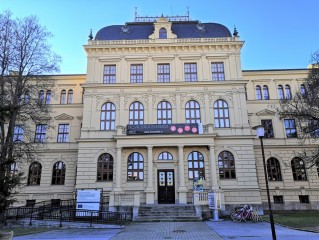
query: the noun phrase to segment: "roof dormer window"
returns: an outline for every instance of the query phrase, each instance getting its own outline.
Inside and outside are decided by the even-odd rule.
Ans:
[[[162,39],[166,39],[167,37],[167,30],[164,28],[160,28],[159,33],[159,38]]]

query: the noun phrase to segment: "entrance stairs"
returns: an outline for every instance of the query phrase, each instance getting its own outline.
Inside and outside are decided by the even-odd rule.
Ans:
[[[165,204],[161,204],[157,205],[141,205],[139,208],[139,214],[137,219],[134,220],[137,222],[178,222],[199,221],[203,220],[200,217],[196,216],[196,213],[194,205],[185,205]]]

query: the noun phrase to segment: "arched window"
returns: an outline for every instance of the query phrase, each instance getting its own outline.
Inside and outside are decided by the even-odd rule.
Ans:
[[[301,84],[300,87],[300,92],[303,97],[306,96],[306,89],[304,84]]]
[[[98,159],[97,166],[97,181],[112,181],[113,179],[113,165],[114,161],[112,155],[109,154],[109,153],[105,153],[101,155],[100,155]]]
[[[269,93],[268,86],[264,85],[263,88],[263,92],[264,100],[269,100]]]
[[[51,103],[51,90],[47,90],[46,94],[46,98],[45,103],[47,105]]]
[[[65,175],[66,169],[65,164],[61,161],[59,161],[54,164],[52,174],[52,185],[64,185],[65,181]]]
[[[172,108],[170,103],[166,101],[163,101],[159,103],[157,107],[157,123],[160,124],[171,124],[172,122]]]
[[[38,162],[32,162],[29,168],[28,183],[28,185],[40,185],[41,177],[42,167],[40,163]]]
[[[114,130],[115,128],[115,123],[116,109],[114,104],[110,102],[106,102],[108,103],[103,104],[101,109],[100,128],[102,130]]]
[[[282,179],[280,165],[279,161],[275,158],[272,157],[267,160],[267,167],[268,177],[269,181],[282,181]]]
[[[278,95],[279,99],[283,100],[284,98],[284,93],[282,85],[278,85],[278,89],[277,87],[278,91]]]
[[[226,101],[222,100],[217,100],[214,104],[214,109],[215,127],[218,128],[226,128],[230,127],[229,112],[228,105]]]
[[[128,158],[127,173],[127,180],[130,181],[140,181],[144,180],[144,161],[143,157],[140,153],[134,152],[135,153],[131,153]]]
[[[27,104],[30,102],[30,94],[28,90],[26,90],[24,96],[24,103]]]
[[[293,175],[293,179],[296,181],[307,181],[307,178],[305,164],[303,160],[297,157],[296,157],[292,159],[291,164],[292,171]]]
[[[73,90],[70,90],[68,91],[67,104],[72,104],[73,102]]]
[[[236,178],[235,165],[235,161],[234,157],[232,153],[228,151],[223,151],[218,155],[218,159],[219,173],[220,179],[234,179]]]
[[[288,99],[292,99],[292,97],[291,90],[289,85],[285,85],[285,98]]]
[[[60,100],[60,104],[66,104],[66,90],[62,90],[61,93]]]
[[[262,95],[261,88],[258,84],[256,87],[256,99],[258,100],[262,100]]]
[[[167,152],[163,152],[159,154],[158,159],[159,160],[173,160],[173,157],[171,153]]]
[[[44,90],[40,90],[39,95],[39,104],[43,104],[44,102]]]
[[[185,108],[185,115],[186,123],[201,123],[200,106],[198,102],[193,100],[191,100],[187,102]]]
[[[131,104],[129,108],[129,124],[132,125],[144,124],[144,109],[143,105],[139,102],[136,101]]]
[[[159,38],[162,39],[166,39],[167,37],[167,30],[164,28],[160,28],[159,31]]]
[[[188,156],[188,176],[190,180],[193,180],[195,178],[205,178],[205,174],[204,159],[203,155],[199,152],[197,151],[193,151],[195,152],[191,152]]]

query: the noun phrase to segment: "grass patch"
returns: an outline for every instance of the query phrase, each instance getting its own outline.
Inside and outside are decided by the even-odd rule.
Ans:
[[[277,223],[290,227],[306,230],[314,231],[319,232],[319,211],[275,211],[274,214],[274,219],[275,223]],[[264,220],[269,221],[269,216],[267,212],[263,217]]]
[[[29,228],[25,227],[16,227],[12,228],[2,228],[0,231],[4,232],[8,232],[12,231],[14,232],[14,236],[19,236],[31,234],[44,232],[49,231],[56,229],[57,228],[46,228],[36,227],[38,228],[32,227]]]

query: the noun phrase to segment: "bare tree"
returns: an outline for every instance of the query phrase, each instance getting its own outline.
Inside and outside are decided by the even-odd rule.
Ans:
[[[318,144],[310,144],[310,139],[319,139],[319,50],[312,55],[311,62],[308,75],[304,82],[301,84],[300,89],[290,100],[286,99],[281,101],[280,107],[278,110],[281,117],[295,119],[296,125],[298,129],[298,137],[303,141],[301,141],[303,149],[300,153],[300,157],[304,159],[308,166],[309,167],[316,165],[319,167],[319,148]]]
[[[37,18],[32,16],[21,19],[13,19],[10,12],[5,12],[0,15],[0,214],[6,206],[23,181],[23,173],[18,166],[33,161],[39,157],[39,149],[45,146],[42,139],[38,140],[33,138],[36,124],[42,124],[47,128],[50,122],[50,113],[49,103],[54,84],[50,76],[44,74],[51,74],[59,70],[58,65],[60,61],[60,57],[53,53],[50,48],[48,41],[52,36],[44,27],[40,25]]]

